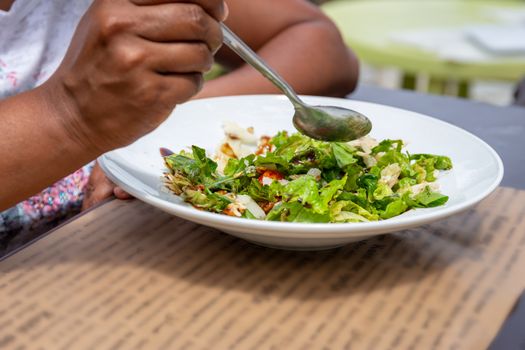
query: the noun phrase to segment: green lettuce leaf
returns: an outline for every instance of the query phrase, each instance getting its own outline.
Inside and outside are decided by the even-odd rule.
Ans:
[[[242,192],[242,194],[246,194],[250,196],[254,200],[257,202],[261,202],[265,201],[270,202],[274,202],[278,200],[282,195],[284,186],[276,181],[272,182],[270,185],[264,186],[256,179],[251,179],[251,181]]]
[[[434,159],[434,164],[436,169],[441,170],[450,170],[452,167],[452,162],[450,158],[446,156],[442,156],[429,154],[412,154],[410,157],[411,160],[430,159]]]
[[[204,193],[198,190],[186,189],[184,192],[184,199],[196,207],[210,211],[221,213],[232,201],[228,198],[219,194],[206,191],[208,193]]]
[[[223,171],[224,175],[230,177],[238,177],[246,173],[246,169],[253,166],[254,164],[255,155],[250,155],[240,159],[229,158],[228,162]]]
[[[312,203],[312,208],[314,212],[322,214],[323,213],[327,213],[329,210],[328,206],[331,201],[335,199],[336,194],[343,189],[345,185],[347,180],[346,176],[339,180],[334,180],[329,183],[322,188],[321,189],[318,197]]]
[[[178,172],[184,174],[192,183],[198,181],[198,177],[200,173],[200,169],[195,160],[192,158],[186,156],[174,154],[164,158],[165,164],[173,173]]]
[[[297,211],[291,212],[286,221],[292,222],[313,223],[326,223],[330,222],[330,218],[328,213],[322,214],[316,213],[309,209],[302,206],[301,205],[300,209],[296,202],[295,206],[297,209]]]
[[[389,203],[384,211],[382,211],[380,215],[382,219],[388,219],[399,215],[405,212],[409,207],[403,198],[397,198],[397,199]]]
[[[299,202],[303,204],[308,204],[312,205],[318,200],[319,196],[319,191],[318,184],[314,177],[309,175],[304,175],[295,180],[291,181],[284,187],[283,192],[283,199],[288,202],[295,201]]]
[[[357,158],[354,157],[355,152],[354,148],[346,144],[342,143],[333,143],[332,148],[333,154],[336,160],[339,167],[344,169],[346,167],[357,162]]]
[[[258,156],[255,160],[255,165],[261,167],[268,169],[275,170],[282,172],[287,172],[289,168],[289,162],[282,156],[277,155],[273,153],[269,153],[263,156]]]
[[[287,203],[280,203],[275,206],[267,215],[266,220],[273,221],[297,222],[312,223],[326,223],[330,222],[330,216],[327,214],[329,213],[323,214],[316,213],[312,210],[304,207],[301,203],[297,202],[291,202]]]
[[[345,218],[340,216],[342,212],[351,212],[356,214],[370,221],[376,221],[379,219],[378,215],[369,211],[357,204],[351,201],[347,200],[338,201],[330,207],[330,216],[334,222],[341,222],[341,220],[345,220]]]
[[[428,185],[422,192],[417,195],[413,197],[413,200],[417,202],[418,206],[423,207],[434,207],[444,205],[448,201],[449,197],[440,193],[432,191]]]
[[[192,146],[193,156],[196,164],[199,168],[201,178],[212,177],[216,176],[217,163],[210,159],[206,157],[206,153],[205,150],[196,146]]]
[[[377,154],[381,152],[387,152],[393,150],[397,152],[401,152],[403,147],[403,141],[401,140],[394,140],[386,139],[382,141],[381,141],[378,146],[377,146],[372,149],[372,153],[373,155]]]
[[[385,198],[386,197],[393,195],[393,191],[392,190],[389,186],[384,183],[378,183],[377,186],[373,192],[372,196],[374,200],[381,200]]]
[[[365,189],[367,193],[369,199],[373,199],[373,194],[377,187],[379,179],[378,176],[371,174],[364,174],[357,179],[357,185],[361,188]]]

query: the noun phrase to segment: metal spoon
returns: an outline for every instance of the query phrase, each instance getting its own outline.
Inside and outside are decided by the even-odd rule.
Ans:
[[[332,106],[312,106],[305,103],[300,99],[290,85],[271,68],[237,36],[225,25],[221,23],[224,43],[244,60],[256,69],[282,91],[288,98],[295,108],[295,113],[293,117],[294,126],[302,133],[312,138],[324,141],[332,141],[345,142],[359,138],[369,133],[372,127],[371,121],[364,115],[356,111],[340,107]]]

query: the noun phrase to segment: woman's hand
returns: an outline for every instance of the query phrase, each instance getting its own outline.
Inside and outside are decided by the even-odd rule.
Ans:
[[[94,167],[90,175],[89,180],[84,190],[84,197],[82,205],[82,211],[86,210],[112,196],[116,197],[118,199],[131,199],[133,197],[109,180],[104,173],[97,162]]]
[[[157,127],[170,113],[176,105],[189,99],[201,89],[203,82],[202,73],[210,69],[213,62],[213,55],[221,45],[222,39],[219,23],[227,14],[222,0],[188,0],[182,1],[168,0],[96,0],[81,20],[65,58],[57,71],[45,86],[59,110],[56,114],[72,139],[87,148],[93,149],[100,153],[126,145]]]

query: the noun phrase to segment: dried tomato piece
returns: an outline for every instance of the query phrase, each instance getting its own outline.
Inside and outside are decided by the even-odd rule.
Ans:
[[[275,170],[266,170],[259,176],[258,181],[263,185],[265,185],[265,181],[264,180],[265,178],[273,180],[280,180],[284,178],[282,174],[279,171]]]

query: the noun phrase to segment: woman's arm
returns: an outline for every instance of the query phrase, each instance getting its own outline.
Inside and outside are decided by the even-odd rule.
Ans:
[[[315,6],[303,0],[228,0],[230,14],[226,24],[235,32],[293,86],[298,93],[317,95],[343,96],[354,90],[358,77],[358,63],[356,57],[345,45],[335,25]],[[216,56],[216,61],[231,70],[228,74],[206,83],[204,89],[198,94],[197,98],[225,95],[263,93],[275,93],[279,91],[255,70],[243,63],[237,55],[224,46]]]
[[[82,146],[64,127],[59,119],[58,115],[64,113],[59,97],[53,90],[46,87],[41,87],[0,102],[0,176],[0,210],[5,209],[30,196],[58,180],[66,174],[71,173],[99,155],[95,149]]]

